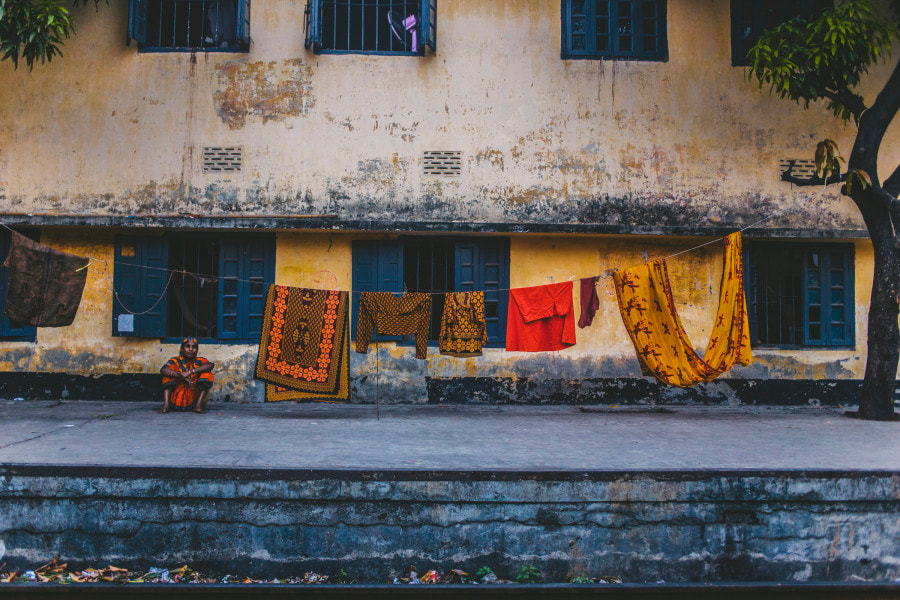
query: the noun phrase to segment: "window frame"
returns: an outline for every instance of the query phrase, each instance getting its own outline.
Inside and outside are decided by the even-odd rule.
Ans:
[[[8,231],[4,230],[0,232],[0,342],[24,342],[35,343],[37,339],[37,326],[24,325],[20,327],[13,327],[12,323],[5,314],[8,285],[8,269],[2,265],[9,253],[11,241],[11,237]],[[30,230],[19,230],[18,233],[39,242],[40,236],[38,231]]]
[[[632,23],[632,50],[625,52],[618,50],[618,33],[613,26],[618,18],[618,0],[584,0],[586,6],[585,10],[586,20],[594,15],[597,2],[605,1],[609,4],[610,36],[610,50],[598,51],[594,47],[583,50],[573,50],[571,46],[571,22],[572,16],[571,5],[573,0],[561,0],[561,58],[567,60],[610,60],[667,62],[669,57],[667,30],[667,0],[647,0],[654,2],[657,8],[657,49],[651,52],[634,50],[639,39],[643,48],[643,30],[644,22],[640,0],[633,0]],[[596,41],[596,32],[593,37],[595,47]]]
[[[856,346],[855,315],[855,246],[849,243],[779,242],[753,241],[744,244],[744,261],[746,268],[744,283],[752,348],[796,350],[853,350]],[[758,314],[758,265],[761,257],[784,257],[789,250],[800,254],[799,273],[793,274],[801,278],[799,293],[801,319],[799,337],[801,343],[756,343],[759,323],[755,322]],[[825,320],[825,314],[831,314],[835,304],[842,306],[842,321],[836,321],[832,318]],[[836,324],[842,324],[846,329],[845,337],[835,340],[831,328]],[[821,328],[821,339],[810,338],[810,324],[819,324]],[[820,306],[820,321],[810,322],[810,306]],[[843,291],[843,303],[830,300],[831,294],[837,287]],[[820,256],[820,266],[814,267],[809,266],[809,258],[813,253]],[[819,281],[818,285],[811,285],[810,273],[817,269]],[[840,268],[832,264],[832,258],[838,253],[842,254]],[[819,292],[819,302],[810,302],[811,292],[817,288]],[[835,269],[842,271],[842,283],[833,281]],[[779,305],[784,301],[781,295]]]
[[[486,303],[497,302],[497,317],[486,317],[486,321],[496,321],[497,335],[491,335],[484,348],[505,348],[506,326],[508,309],[510,262],[510,239],[505,237],[474,238],[470,237],[440,237],[440,242],[448,244],[454,254],[453,275],[453,291],[485,291]],[[364,291],[387,291],[399,296],[404,290],[404,250],[406,244],[438,241],[434,238],[418,236],[404,236],[393,240],[354,240],[352,255],[351,336],[356,338],[360,294]],[[474,247],[477,257],[474,272],[467,276],[460,270],[463,266],[455,259],[460,253]],[[492,289],[487,288],[487,268],[490,252],[495,255],[498,272]],[[396,336],[379,335],[376,331],[374,338],[379,341],[392,341],[402,345],[413,345],[415,341]],[[429,338],[428,347],[438,347],[439,340]],[[376,273],[374,279],[368,279],[366,270],[372,270]],[[377,256],[370,255],[372,248],[378,248]]]
[[[757,0],[750,2],[746,0],[730,0],[731,45],[732,67],[747,67],[750,63],[747,54],[765,30],[776,26],[798,17],[808,19],[820,11],[833,6],[833,0],[798,0],[800,4],[798,13],[776,24],[766,27],[764,12],[767,7]],[[749,14],[751,33],[748,39],[754,41],[746,49],[742,55],[740,51],[743,40],[741,32],[748,24],[744,18]]]
[[[251,0],[236,0],[235,29],[236,44],[224,47],[212,46],[154,46],[148,42],[149,0],[129,0],[128,26],[126,46],[134,39],[140,53],[164,53],[209,52],[232,53],[247,53],[251,42],[250,33],[250,14]],[[195,0],[173,0],[177,2],[191,2]]]
[[[430,48],[432,52],[436,52],[437,6],[437,0],[419,0],[419,21],[417,25],[417,33],[421,48],[415,52],[402,50],[374,50],[336,49],[324,47],[324,0],[307,0],[304,16],[304,48],[313,50],[314,54],[407,56],[416,57],[426,56],[426,48]]]
[[[157,339],[164,343],[179,343],[184,337],[170,335],[168,325],[169,287],[165,287],[172,272],[169,266],[169,251],[173,243],[190,236],[196,239],[215,240],[218,244],[217,260],[219,272],[215,276],[219,286],[216,297],[217,307],[217,337],[198,337],[201,343],[222,345],[258,343],[264,316],[266,294],[275,274],[275,236],[271,234],[230,235],[222,236],[215,234],[168,232],[161,236],[123,234],[115,237],[111,335],[115,337],[130,337],[142,339]],[[260,261],[259,257],[243,258],[250,249],[260,249],[263,255],[262,294],[251,294],[253,283],[238,281],[237,317],[247,322],[223,336],[225,280],[231,278],[223,275],[226,247],[230,245],[238,247],[242,255],[241,261],[240,271],[234,278],[243,280],[251,277],[244,271],[253,260]],[[151,307],[158,300],[158,305],[147,315],[135,314],[134,332],[118,332],[118,316],[127,313],[122,304],[139,313]],[[133,258],[122,255],[123,244],[133,242],[135,247]],[[256,296],[259,312],[241,311],[242,307],[251,302]],[[249,319],[259,319],[260,331],[253,331]],[[159,289],[165,290],[161,299]]]

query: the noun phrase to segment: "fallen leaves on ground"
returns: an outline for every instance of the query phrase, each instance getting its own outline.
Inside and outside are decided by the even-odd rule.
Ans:
[[[263,579],[231,575],[217,576],[202,573],[184,565],[176,569],[151,567],[144,571],[137,571],[110,565],[79,570],[69,569],[67,564],[56,557],[49,562],[35,569],[21,572],[4,570],[5,564],[0,564],[0,583],[94,584],[99,583],[132,584],[211,584],[215,583],[232,584],[262,584],[317,585],[330,583],[329,576],[309,571],[302,576],[283,578]],[[512,581],[500,578],[489,569],[482,569],[487,572],[481,576],[453,568],[445,573],[432,569],[420,576],[415,566],[410,566],[400,575],[392,579],[394,584],[422,584],[426,585],[443,584],[512,584]],[[577,583],[622,583],[620,578],[613,576],[591,578],[578,578]],[[341,571],[338,581],[333,583],[340,583],[347,579],[345,572]]]

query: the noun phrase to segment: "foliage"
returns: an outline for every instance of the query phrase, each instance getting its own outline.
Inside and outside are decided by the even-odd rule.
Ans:
[[[843,158],[837,154],[838,150],[838,146],[833,140],[825,139],[817,145],[815,156],[816,175],[825,179],[840,172],[840,162],[843,162]]]
[[[793,100],[807,108],[811,102],[821,99],[828,99],[828,109],[844,121],[861,116],[855,108],[862,104],[862,97],[849,90],[858,85],[872,64],[885,57],[892,41],[898,34],[896,21],[875,14],[868,0],[847,0],[820,14],[817,18],[807,21],[796,18],[764,33],[749,52],[750,64],[749,77],[758,79],[761,88],[768,88],[769,93]]]
[[[522,584],[531,584],[538,583],[541,578],[540,572],[537,568],[530,564],[522,566],[516,578],[516,582]]]
[[[785,171],[781,179],[801,186],[845,182],[841,191],[857,205],[866,224],[875,255],[872,292],[869,306],[866,368],[859,403],[858,415],[865,419],[892,420],[897,368],[900,361],[900,329],[898,322],[900,303],[900,165],[881,183],[878,174],[879,148],[888,128],[900,109],[900,63],[896,63],[871,105],[867,104],[860,91],[860,83],[873,64],[887,58],[891,43],[900,36],[900,0],[839,0],[836,6],[807,21],[797,18],[765,32],[748,54],[751,63],[749,77],[757,79],[761,88],[808,108],[811,102],[826,100],[829,111],[845,122],[853,118],[858,128],[845,173],[840,175],[840,158],[834,140],[824,140],[818,144],[815,157],[816,173],[811,177],[799,177]]]
[[[481,566],[475,574],[477,579],[480,579],[489,574],[494,574],[494,571],[488,566]]]
[[[37,62],[50,62],[54,56],[62,56],[60,46],[76,30],[68,9],[64,5],[64,0],[0,0],[0,60],[12,60],[14,68],[18,68],[19,60],[23,59],[31,71]],[[75,4],[87,4],[88,0],[76,0]],[[96,6],[100,0],[93,0]]]

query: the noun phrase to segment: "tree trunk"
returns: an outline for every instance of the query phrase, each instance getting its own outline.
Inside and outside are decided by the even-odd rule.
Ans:
[[[897,322],[900,309],[898,302],[897,288],[900,281],[900,254],[889,240],[873,238],[874,254],[874,271],[868,322],[868,349],[866,369],[859,406],[859,414],[861,418],[872,420],[894,420],[894,398],[900,348],[900,327]]]

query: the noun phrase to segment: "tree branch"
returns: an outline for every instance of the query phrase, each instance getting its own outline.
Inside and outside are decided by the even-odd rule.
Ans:
[[[887,192],[896,198],[896,197],[900,196],[900,165],[899,165],[890,176],[885,181],[882,187]]]
[[[858,124],[862,115],[867,109],[862,99],[859,95],[852,93],[849,89],[845,88],[838,91],[826,90],[823,95],[825,97],[848,108]]]
[[[888,127],[900,108],[900,61],[898,61],[884,86],[872,105],[859,118],[859,126],[856,140],[848,162],[848,169],[861,169],[867,172],[875,185],[878,180],[877,175],[877,159],[880,145]]]

